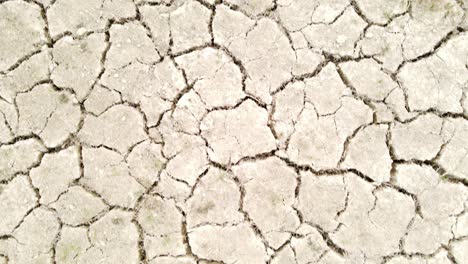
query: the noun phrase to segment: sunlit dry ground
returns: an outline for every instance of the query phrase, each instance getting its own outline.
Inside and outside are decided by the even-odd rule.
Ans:
[[[305,264],[309,263],[350,264],[459,264],[468,263],[468,0],[251,0],[0,0],[0,264],[72,263],[77,264],[211,264]]]

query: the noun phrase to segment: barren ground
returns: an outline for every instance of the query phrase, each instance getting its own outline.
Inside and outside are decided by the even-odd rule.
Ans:
[[[316,263],[341,264],[467,264],[468,260],[468,0],[33,0],[0,0],[0,264],[210,264],[301,264]]]

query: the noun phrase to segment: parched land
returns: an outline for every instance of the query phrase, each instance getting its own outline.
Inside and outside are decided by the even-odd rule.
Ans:
[[[0,264],[417,264],[468,264],[468,0],[0,0]]]

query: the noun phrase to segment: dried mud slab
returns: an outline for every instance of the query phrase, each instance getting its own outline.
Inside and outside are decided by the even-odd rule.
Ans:
[[[405,264],[468,264],[468,1],[462,0],[70,0],[0,0],[0,264]]]

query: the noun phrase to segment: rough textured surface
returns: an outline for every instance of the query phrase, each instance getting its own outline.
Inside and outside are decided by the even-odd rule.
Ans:
[[[0,0],[0,264],[404,264],[468,264],[468,0]]]

